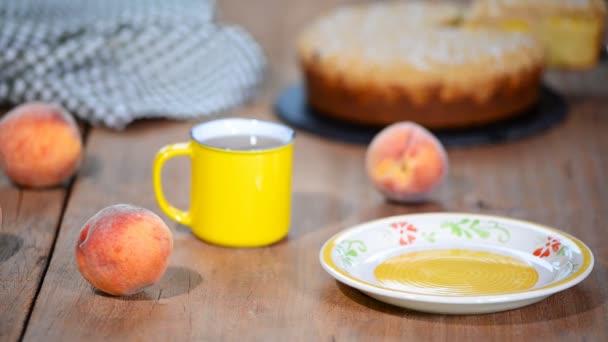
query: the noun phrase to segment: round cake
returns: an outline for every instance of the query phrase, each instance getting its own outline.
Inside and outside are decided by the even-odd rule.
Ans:
[[[340,8],[316,21],[302,33],[298,43],[298,54],[304,73],[309,104],[324,115],[345,121],[369,125],[382,125],[409,120],[431,128],[452,128],[483,124],[507,118],[520,113],[537,101],[543,66],[542,48],[530,35],[490,30],[469,30],[457,27],[461,17],[461,8],[449,4],[413,2],[381,3]]]

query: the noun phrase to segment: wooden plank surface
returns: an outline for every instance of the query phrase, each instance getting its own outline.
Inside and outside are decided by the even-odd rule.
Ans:
[[[232,249],[213,246],[197,240],[187,229],[165,218],[174,233],[175,247],[167,273],[159,283],[141,293],[127,298],[108,297],[93,290],[79,274],[74,261],[74,246],[80,226],[99,209],[115,203],[133,203],[160,213],[152,194],[151,163],[157,149],[166,144],[186,140],[191,122],[146,121],[133,124],[124,133],[94,128],[87,144],[85,162],[68,203],[51,262],[25,334],[25,340],[202,340],[448,340],[608,340],[608,273],[608,250],[604,224],[608,219],[608,134],[608,101],[598,98],[570,98],[571,111],[566,122],[541,135],[508,144],[448,151],[451,167],[448,182],[425,205],[403,206],[387,203],[369,184],[363,170],[364,147],[328,141],[299,131],[295,146],[293,222],[289,237],[276,245],[255,249]],[[425,315],[383,304],[333,280],[318,264],[318,250],[330,236],[353,224],[383,216],[428,211],[465,211],[505,215],[555,226],[584,240],[596,255],[596,265],[592,274],[582,284],[531,306],[507,312],[476,316]],[[254,103],[228,114],[273,119],[270,103],[280,88],[299,78],[293,54],[293,38],[302,25],[324,9],[334,6],[338,1],[296,1],[287,5],[280,1],[234,1],[222,1],[224,17],[249,29],[265,48],[270,60],[269,78],[262,94]],[[179,207],[188,208],[189,164],[184,159],[171,161],[164,173],[166,195]]]
[[[21,189],[14,185],[0,171],[0,341],[13,341],[18,339],[22,332],[34,300],[47,267],[56,233],[58,229],[64,202],[68,192],[68,186],[42,190]]]
[[[604,178],[608,164],[603,152],[608,149],[608,141],[602,133],[608,126],[605,101],[595,100],[573,105],[574,110],[565,124],[542,136],[511,144],[483,148],[449,151],[452,168],[447,185],[425,206],[405,207],[386,203],[367,183],[362,168],[364,148],[323,141],[302,132],[297,138],[294,183],[294,223],[288,240],[267,248],[253,249],[230,249],[212,246],[196,240],[185,228],[171,223],[176,241],[169,271],[160,283],[140,294],[129,298],[106,297],[92,290],[76,271],[73,254],[78,229],[87,218],[106,205],[127,202],[157,210],[152,194],[149,164],[157,148],[166,143],[184,140],[189,124],[146,122],[131,127],[128,134],[95,129],[90,139],[84,173],[77,181],[65,215],[54,256],[25,337],[33,341],[45,338],[52,340],[117,338],[158,339],[237,339],[299,339],[404,338],[518,339],[536,336],[566,340],[574,338],[601,340],[607,338],[606,248],[607,238],[602,224],[607,218],[608,193]],[[494,213],[527,219],[558,227],[585,240],[596,254],[597,262],[594,272],[580,285],[532,306],[508,312],[479,316],[440,316],[415,313],[382,304],[334,281],[319,266],[317,254],[322,243],[333,234],[354,223],[393,214],[437,210]],[[188,163],[176,161],[165,172],[168,196],[182,207],[187,207]],[[554,155],[547,154],[547,146],[553,146]]]
[[[12,341],[17,340],[22,336],[35,300],[48,267],[61,221],[67,198],[70,194],[72,179],[57,186],[43,189],[23,188],[12,183],[4,174],[0,171],[0,341]],[[88,127],[79,121],[79,127],[84,143],[88,131]],[[2,113],[8,112],[8,108],[3,108]]]

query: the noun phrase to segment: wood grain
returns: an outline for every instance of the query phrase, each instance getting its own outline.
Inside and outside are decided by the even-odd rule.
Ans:
[[[17,340],[22,336],[35,300],[48,267],[61,221],[65,204],[70,192],[72,179],[54,187],[38,189],[19,187],[13,183],[0,171],[0,341],[12,341]],[[77,122],[84,142],[89,128],[81,122]],[[3,107],[0,111],[2,115],[11,109]]]
[[[11,183],[4,175],[0,173],[0,326],[0,341],[16,341],[20,336],[46,269],[60,220],[64,201],[67,194],[67,187],[61,187],[53,189],[39,190],[21,189]]]
[[[93,128],[86,149],[85,164],[74,185],[59,232],[56,248],[25,334],[25,340],[276,340],[547,340],[608,340],[608,269],[608,235],[604,232],[608,216],[608,100],[589,97],[570,98],[571,111],[566,122],[544,134],[507,144],[449,151],[450,169],[448,182],[425,205],[403,206],[388,203],[372,188],[363,171],[364,147],[330,141],[299,131],[295,146],[293,222],[288,238],[272,246],[255,249],[232,249],[213,246],[197,240],[188,230],[164,217],[174,233],[175,245],[168,272],[159,283],[139,294],[124,298],[108,297],[92,289],[77,272],[73,252],[79,228],[90,216],[107,205],[125,202],[150,208],[160,214],[152,193],[151,163],[155,153],[162,145],[186,140],[191,122],[144,121],[136,123],[122,133]],[[501,313],[475,316],[426,315],[383,304],[339,283],[324,272],[318,262],[318,250],[329,237],[352,224],[389,215],[432,211],[461,211],[498,214],[539,222],[571,233],[586,242],[597,257],[594,271],[582,284],[529,307]],[[281,88],[299,78],[293,54],[294,36],[308,20],[341,1],[235,1],[221,1],[224,18],[243,25],[259,40],[270,58],[269,77],[258,100],[230,114],[276,120],[270,111],[273,98]],[[165,193],[178,207],[188,208],[189,164],[183,159],[171,161],[164,171]]]

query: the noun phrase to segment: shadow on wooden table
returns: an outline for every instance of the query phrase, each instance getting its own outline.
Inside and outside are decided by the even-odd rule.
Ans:
[[[83,178],[92,178],[96,176],[101,172],[103,165],[102,161],[98,156],[94,155],[87,155],[83,161],[83,162],[78,173],[78,177]]]
[[[4,233],[0,233],[0,263],[6,261],[19,251],[23,245],[23,239],[15,234]]]
[[[107,294],[95,289],[94,292],[99,295],[110,298],[123,301],[156,301],[160,299],[166,299],[188,293],[194,289],[203,282],[202,276],[197,272],[189,268],[180,266],[169,266],[162,278],[159,282],[152,286],[147,288],[143,291],[129,296],[118,297]]]

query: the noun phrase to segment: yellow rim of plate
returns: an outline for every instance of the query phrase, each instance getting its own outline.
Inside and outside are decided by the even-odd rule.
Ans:
[[[499,297],[512,294],[531,293],[542,291],[560,286],[571,281],[587,271],[591,263],[592,257],[589,248],[578,239],[569,234],[556,229],[527,221],[490,215],[462,213],[423,213],[421,214],[409,214],[383,218],[365,223],[346,230],[337,234],[326,243],[322,250],[323,260],[329,268],[347,278],[357,283],[361,283],[374,288],[392,292],[443,298],[468,297]],[[375,222],[398,217],[417,216],[435,216],[437,215],[447,216],[452,215],[466,215],[496,219],[506,221],[518,222],[541,229],[547,230],[570,240],[580,249],[583,260],[578,270],[567,277],[558,281],[539,288],[525,290],[493,295],[463,295],[455,296],[431,294],[426,294],[418,292],[399,290],[376,285],[355,277],[345,272],[335,264],[331,256],[332,251],[336,240],[342,236],[364,225],[370,225]]]

